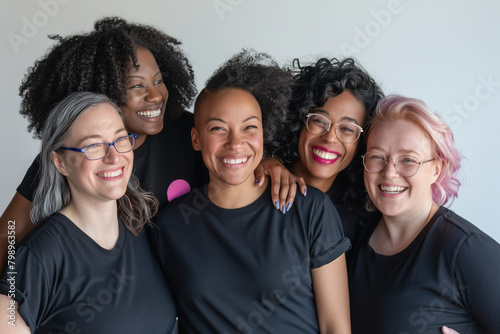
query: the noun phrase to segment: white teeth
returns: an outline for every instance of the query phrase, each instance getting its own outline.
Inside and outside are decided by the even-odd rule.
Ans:
[[[387,193],[394,194],[400,193],[406,190],[406,187],[392,186],[380,186],[380,187],[382,191]]]
[[[150,111],[141,111],[137,112],[139,115],[147,117],[157,117],[161,114],[161,110],[159,108],[158,110]]]
[[[333,160],[339,157],[340,155],[332,153],[330,153],[320,150],[313,148],[313,153],[323,159],[328,160]]]
[[[121,170],[123,169],[120,169],[113,172],[106,172],[102,174],[98,174],[98,176],[102,177],[107,178],[115,177],[121,175],[123,171]]]
[[[247,161],[248,157],[244,158],[236,159],[223,159],[223,162],[227,164],[239,164],[243,163]]]

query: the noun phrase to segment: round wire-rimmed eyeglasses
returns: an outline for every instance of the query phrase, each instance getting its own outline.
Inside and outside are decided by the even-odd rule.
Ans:
[[[343,122],[334,124],[330,119],[323,115],[314,113],[310,113],[306,115],[306,126],[309,132],[315,135],[320,136],[325,134],[330,131],[333,125],[337,139],[344,143],[352,143],[357,141],[363,131],[362,127],[354,123],[350,122]]]

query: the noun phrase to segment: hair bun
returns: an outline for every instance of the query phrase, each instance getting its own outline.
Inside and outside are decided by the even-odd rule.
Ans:
[[[124,26],[128,24],[124,19],[117,17],[106,17],[95,22],[94,27],[96,31],[103,31],[117,28],[121,26]]]

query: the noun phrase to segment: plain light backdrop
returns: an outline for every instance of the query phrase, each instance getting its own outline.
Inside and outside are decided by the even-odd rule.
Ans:
[[[360,1],[318,0],[313,1],[231,0],[145,0],[141,1],[63,0],[0,0],[1,70],[0,86],[2,99],[0,114],[0,211],[5,209],[39,149],[39,144],[27,130],[27,121],[18,113],[20,102],[18,88],[26,71],[54,43],[46,37],[51,34],[67,35],[92,30],[94,21],[105,16],[116,15],[131,21],[153,25],[182,41],[182,48],[192,62],[199,91],[213,71],[232,55],[246,47],[270,53],[281,65],[289,65],[295,57],[301,59],[302,63],[322,57],[355,57],[380,84],[386,94],[396,93],[424,100],[432,109],[442,115],[454,131],[458,148],[465,157],[460,174],[462,184],[458,199],[451,205],[452,209],[500,242],[500,224],[496,211],[499,204],[500,136],[500,42],[498,35],[500,28],[500,3],[493,0],[471,1],[390,0]]]

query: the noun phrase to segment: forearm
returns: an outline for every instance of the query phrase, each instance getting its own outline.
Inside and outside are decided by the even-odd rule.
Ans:
[[[3,275],[4,269],[7,263],[8,255],[9,245],[13,245],[21,240],[34,227],[30,219],[29,213],[31,205],[31,202],[26,199],[18,193],[16,193],[6,209],[0,218],[0,274]]]

